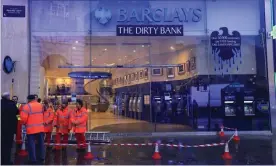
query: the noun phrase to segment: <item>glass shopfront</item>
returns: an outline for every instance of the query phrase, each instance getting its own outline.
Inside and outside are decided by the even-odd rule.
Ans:
[[[237,128],[241,130],[270,130],[269,96],[267,72],[265,36],[264,5],[262,0],[180,0],[168,1],[150,0],[130,1],[118,0],[108,1],[100,0],[96,1],[88,0],[54,1],[30,0],[31,34],[31,87],[40,87],[32,89],[33,93],[39,93],[41,97],[55,98],[61,96],[76,97],[85,100],[90,111],[90,130],[96,130],[118,132],[173,132],[196,131],[213,131],[218,130],[220,125]],[[38,76],[35,71],[41,71]]]

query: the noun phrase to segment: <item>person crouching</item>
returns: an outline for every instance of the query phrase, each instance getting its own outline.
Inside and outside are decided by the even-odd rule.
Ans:
[[[70,120],[72,124],[73,130],[73,131],[75,134],[76,139],[77,143],[77,149],[85,149],[86,147],[86,142],[85,135],[87,124],[88,117],[88,113],[86,109],[86,108],[83,107],[83,103],[82,100],[78,99],[77,98],[76,105],[76,110],[71,113]]]

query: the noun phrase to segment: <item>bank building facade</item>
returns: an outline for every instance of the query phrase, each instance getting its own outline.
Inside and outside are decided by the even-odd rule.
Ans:
[[[1,90],[6,91],[12,89],[12,93],[18,96],[20,102],[24,103],[27,94],[38,94],[40,98],[60,101],[70,99],[72,106],[77,98],[83,99],[89,111],[89,130],[95,130],[125,132],[174,132],[197,131],[219,131],[221,124],[230,128],[237,128],[242,131],[254,131],[271,132],[275,125],[273,118],[275,113],[274,63],[273,48],[275,44],[270,36],[274,22],[273,2],[269,0],[175,0],[171,1],[149,0],[128,1],[120,0],[107,1],[103,0],[72,0],[68,1],[18,0],[18,2],[3,0],[2,5],[2,66],[5,57],[8,56],[17,63],[12,72],[2,72],[1,76],[2,80]],[[106,117],[120,119],[107,121]],[[99,123],[92,122],[97,118]]]

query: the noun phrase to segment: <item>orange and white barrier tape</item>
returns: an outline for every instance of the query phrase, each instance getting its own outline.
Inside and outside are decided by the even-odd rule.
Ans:
[[[137,147],[142,146],[154,146],[157,144],[155,143],[117,143],[119,144],[113,143],[95,143],[77,144],[67,144],[49,143],[45,143],[45,145],[52,146],[81,146],[89,144],[95,145],[99,145],[116,146],[135,146]],[[160,143],[159,146],[171,147],[182,148],[198,148],[207,147],[222,146],[226,144],[224,143],[213,143],[207,144],[191,145],[173,144],[164,144]]]

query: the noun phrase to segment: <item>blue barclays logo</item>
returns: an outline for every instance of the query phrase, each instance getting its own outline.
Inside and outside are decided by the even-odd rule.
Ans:
[[[116,12],[116,18],[117,16],[116,22],[121,23],[125,23],[134,21],[138,23],[150,22],[151,23],[156,23],[165,22],[163,23],[172,22],[192,22],[196,23],[201,21],[202,19],[202,9],[200,8],[141,8],[137,9],[133,8],[131,9],[127,8],[119,8]],[[100,7],[95,10],[94,15],[100,24],[105,25],[110,21],[112,17],[112,13],[109,9],[102,7]]]
[[[104,25],[108,23],[111,19],[112,18],[112,14],[110,10],[102,7],[101,7],[97,9],[96,8],[94,15],[96,19],[100,24]]]

